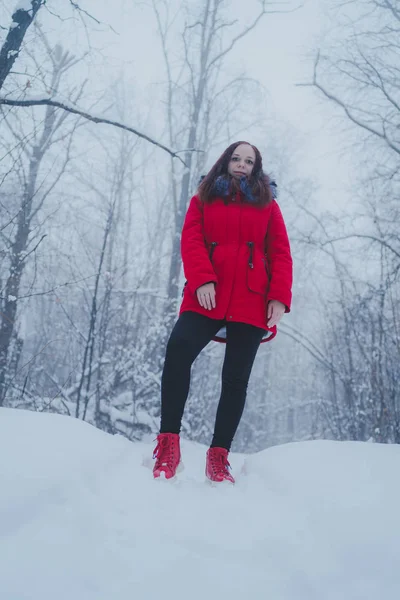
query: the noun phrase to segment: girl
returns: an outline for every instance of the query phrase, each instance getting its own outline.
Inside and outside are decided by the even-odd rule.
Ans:
[[[222,388],[217,413],[213,438],[206,457],[206,476],[213,482],[235,481],[229,470],[228,453],[244,409],[247,387],[254,360],[260,343],[272,339],[276,334],[276,326],[285,312],[291,311],[292,261],[287,233],[282,214],[274,197],[275,185],[263,171],[261,154],[257,148],[246,142],[237,142],[228,147],[199,185],[198,192],[191,200],[185,219],[181,240],[181,251],[186,282],[179,317],[168,341],[161,385],[161,425],[154,456],[156,460],[153,471],[154,479],[163,476],[167,479],[174,477],[181,459],[179,437],[183,413],[189,390],[191,365],[204,347],[213,339],[227,342],[222,373]]]

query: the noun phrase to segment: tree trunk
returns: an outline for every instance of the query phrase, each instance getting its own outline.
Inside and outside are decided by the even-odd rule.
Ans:
[[[4,404],[7,388],[6,380],[7,376],[9,352],[15,325],[17,310],[17,306],[20,286],[25,264],[24,259],[24,254],[27,248],[30,229],[32,210],[32,205],[35,194],[36,184],[40,162],[43,156],[40,149],[36,147],[32,156],[29,169],[29,174],[22,203],[21,208],[18,214],[17,227],[15,238],[10,250],[10,269],[4,292],[5,298],[1,324],[0,327],[0,407]]]
[[[189,198],[191,178],[192,174],[193,153],[190,151],[185,153],[185,162],[187,166],[183,175],[179,200],[175,216],[175,223],[173,239],[168,284],[168,297],[169,301],[167,318],[173,320],[176,312],[176,305],[179,298],[179,281],[181,269],[180,237]],[[202,71],[199,82],[194,104],[194,109],[190,120],[191,124],[186,147],[190,149],[196,147],[198,125],[199,117],[203,101],[205,86],[205,61],[202,60]]]
[[[2,320],[0,327],[0,407],[4,403],[7,387],[6,383],[10,346],[13,337],[21,282],[27,258],[26,253],[28,246],[32,220],[37,212],[39,203],[34,208],[33,204],[37,194],[37,182],[40,165],[45,154],[50,147],[51,139],[57,128],[61,126],[63,118],[56,123],[54,107],[48,106],[46,110],[41,134],[37,143],[33,146],[30,156],[29,169],[20,209],[17,215],[17,225],[14,240],[9,249],[10,265],[8,277],[5,286]],[[59,63],[54,64],[51,83],[52,89],[58,90],[60,79],[68,66],[64,60],[64,56],[61,56]],[[36,13],[42,4],[33,0],[31,4],[36,6]]]
[[[94,290],[92,300],[88,334],[84,352],[80,380],[77,393],[75,416],[79,419],[82,397],[82,391],[84,387],[83,400],[84,407],[83,412],[82,419],[85,420],[87,412],[89,400],[89,393],[93,369],[93,361],[96,331],[96,327],[98,314],[98,299],[100,278],[102,273],[103,265],[105,259],[108,240],[112,225],[115,207],[115,200],[110,208],[104,232],[102,245],[96,277]]]
[[[31,24],[40,8],[45,4],[45,0],[31,0],[32,9],[28,10],[21,8],[15,11],[12,17],[12,25],[9,30],[5,41],[0,51],[0,91],[18,56],[26,33],[28,28]]]

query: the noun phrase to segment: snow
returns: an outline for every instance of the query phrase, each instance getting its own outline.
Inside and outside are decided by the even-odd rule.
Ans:
[[[24,11],[29,12],[32,10],[32,0],[19,0],[16,5],[12,14],[16,14],[15,13],[20,10]]]
[[[210,487],[203,477],[205,447],[183,440],[184,471],[175,482],[153,482],[149,461],[153,448],[153,443],[132,443],[121,437],[109,435],[71,417],[0,408],[1,493],[0,498],[0,565],[1,597],[7,600],[107,600],[205,599],[258,600],[366,600],[400,597],[398,558],[400,488],[399,479],[400,447],[365,443],[317,441],[278,446],[251,456],[232,455],[231,462],[238,483],[234,486]]]

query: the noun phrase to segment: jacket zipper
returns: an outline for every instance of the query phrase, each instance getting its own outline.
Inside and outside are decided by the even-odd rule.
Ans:
[[[209,253],[209,257],[210,261],[212,261],[213,255],[214,252],[216,247],[219,244],[216,242],[212,242],[210,248]]]
[[[247,244],[249,247],[250,252],[249,253],[249,258],[248,263],[250,268],[253,269],[254,266],[253,261],[253,254],[254,242],[249,241]]]

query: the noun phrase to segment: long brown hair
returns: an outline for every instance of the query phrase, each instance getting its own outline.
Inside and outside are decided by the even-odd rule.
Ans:
[[[215,199],[215,195],[213,191],[216,179],[222,175],[229,176],[231,180],[230,183],[230,192],[233,194],[241,189],[238,180],[228,175],[228,166],[233,153],[238,146],[242,144],[246,144],[252,147],[255,153],[255,163],[251,175],[248,180],[251,191],[256,201],[253,203],[258,206],[264,206],[273,200],[272,193],[270,186],[270,179],[263,171],[261,154],[255,146],[244,141],[239,141],[232,144],[225,150],[206,176],[202,180],[198,188],[198,196],[202,202],[209,203]]]

